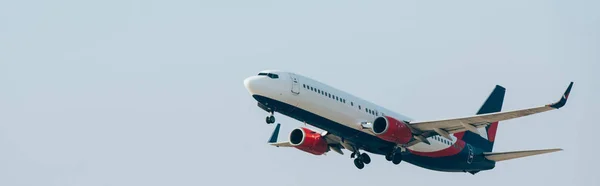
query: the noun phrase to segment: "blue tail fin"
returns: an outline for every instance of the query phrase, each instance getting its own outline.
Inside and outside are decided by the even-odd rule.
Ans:
[[[492,152],[496,134],[498,123],[499,122],[495,122],[479,130],[481,134],[477,134],[470,131],[467,131],[455,134],[458,138],[462,138],[462,140],[487,152]],[[506,89],[498,84],[481,107],[477,113],[477,115],[497,112],[501,112],[504,99]]]

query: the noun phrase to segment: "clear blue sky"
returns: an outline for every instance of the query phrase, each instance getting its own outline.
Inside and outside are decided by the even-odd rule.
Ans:
[[[14,186],[45,185],[49,186],[84,185],[88,186],[227,185],[465,185],[505,186],[510,185],[600,185],[597,136],[600,96],[600,24],[599,1],[440,1],[167,1],[108,0],[104,1],[34,1],[4,1],[0,6],[0,185]],[[380,156],[372,156],[373,162],[362,170],[357,170],[348,155],[315,156],[293,149],[275,148],[265,144],[274,126],[264,124],[264,114],[243,87],[243,79],[264,69],[288,70],[311,77],[418,120],[442,119],[473,114],[497,83],[507,88],[504,110],[516,109],[550,103],[558,99],[570,81],[576,81],[569,102],[563,109],[500,123],[494,151],[504,151],[564,147],[562,152],[499,163],[494,170],[473,175],[429,171],[405,163],[395,166]],[[278,114],[278,121],[283,123],[282,136],[301,124]]]

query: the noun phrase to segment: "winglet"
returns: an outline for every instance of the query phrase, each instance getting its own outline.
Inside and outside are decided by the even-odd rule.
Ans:
[[[573,82],[571,82],[568,87],[567,89],[559,101],[553,104],[549,105],[549,106],[553,108],[558,109],[562,107],[566,104],[568,98],[573,85]]]
[[[280,125],[282,125],[278,123],[271,136],[268,142],[269,143],[277,143],[279,131],[280,129]]]

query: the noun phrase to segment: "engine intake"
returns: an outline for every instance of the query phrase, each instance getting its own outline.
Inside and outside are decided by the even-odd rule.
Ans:
[[[298,128],[293,130],[290,134],[290,143],[295,147],[300,150],[316,155],[321,155],[328,151],[328,145],[326,140],[318,133],[314,131],[307,128]]]
[[[396,143],[401,144],[406,144],[411,141],[413,136],[411,131],[407,124],[394,118],[387,116],[383,117],[377,117],[373,123],[372,130],[373,134],[374,133],[380,138],[387,141]]]

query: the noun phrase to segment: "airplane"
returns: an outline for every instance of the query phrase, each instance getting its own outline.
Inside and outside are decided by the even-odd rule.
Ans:
[[[492,152],[499,121],[507,120],[561,108],[566,104],[573,82],[569,84],[565,92],[558,102],[531,108],[509,111],[501,111],[506,89],[500,85],[496,86],[475,115],[448,119],[421,121],[409,118],[310,78],[295,73],[277,70],[265,70],[244,80],[244,86],[257,102],[258,107],[267,112],[266,123],[271,124],[275,123],[274,113],[279,113],[324,131],[321,132],[303,126],[292,130],[289,135],[289,141],[277,142],[281,123],[277,124],[267,144],[279,147],[293,147],[305,152],[316,155],[323,155],[332,150],[343,155],[342,149],[350,150],[356,168],[361,169],[371,162],[370,156],[362,151],[385,156],[385,159],[397,165],[403,161],[430,170],[446,172],[466,172],[474,175],[479,172],[493,169],[496,162],[559,151],[563,149],[552,149],[506,152]]]

